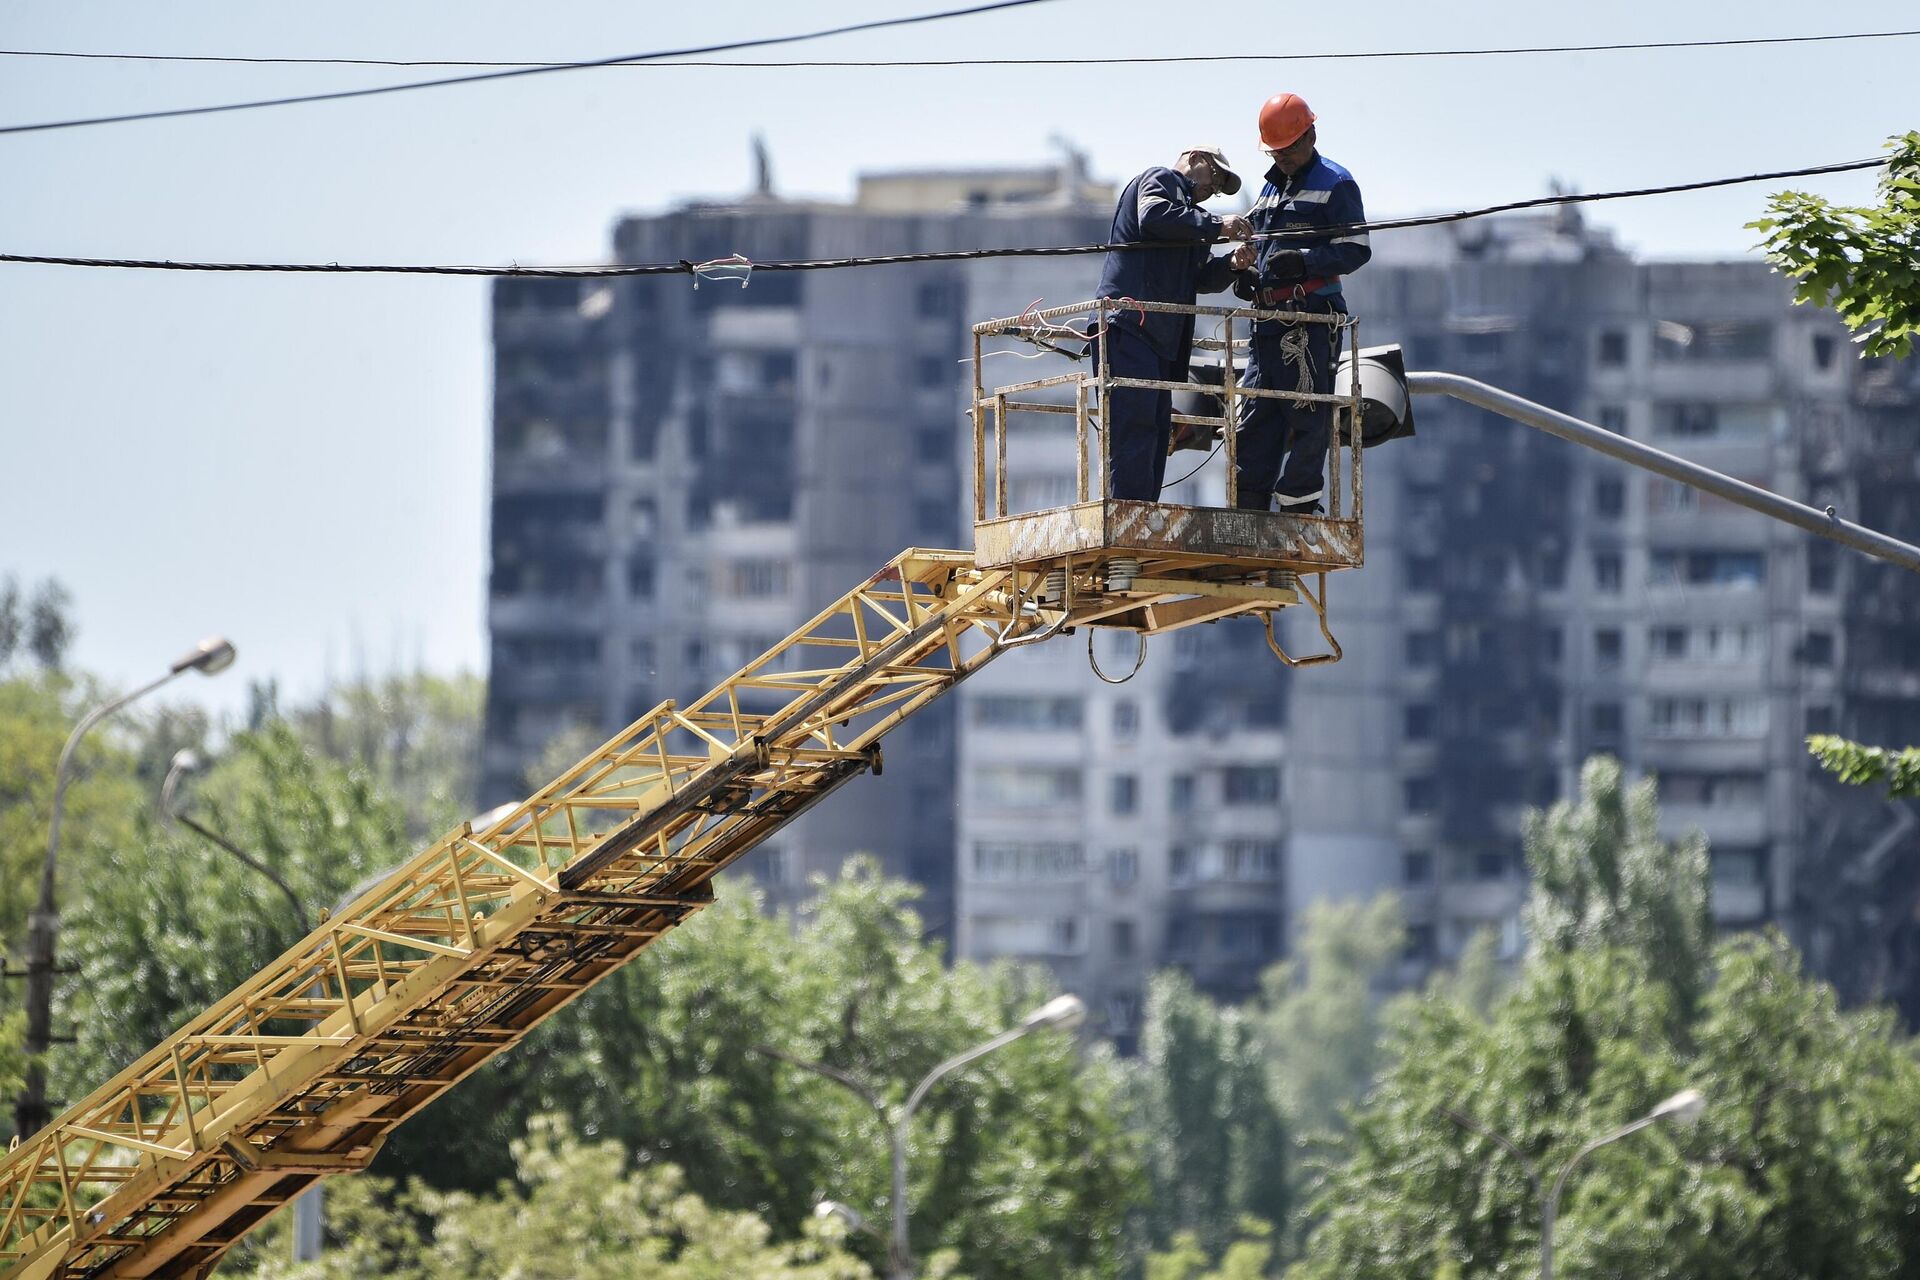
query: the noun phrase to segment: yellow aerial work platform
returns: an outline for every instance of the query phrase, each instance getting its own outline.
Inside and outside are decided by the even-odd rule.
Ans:
[[[662,703],[506,815],[453,830],[322,921],[302,940],[0,1159],[0,1278],[204,1277],[239,1237],[321,1177],[365,1167],[394,1128],[710,901],[714,875],[862,771],[880,769],[883,734],[1000,653],[1082,626],[1126,627],[1144,635],[1243,614],[1264,618],[1300,600],[1324,621],[1325,574],[1362,563],[1361,375],[1340,396],[1324,518],[1104,500],[1106,405],[1114,387],[1171,385],[1113,378],[1104,366],[987,391],[984,342],[1001,337],[1057,346],[1069,317],[1105,324],[1122,304],[1099,302],[985,323],[975,329],[975,551],[908,550],[690,706]],[[1007,511],[1007,424],[1018,414],[1071,418],[1079,457],[1075,503],[1033,512]],[[1228,358],[1215,413],[1180,415],[1183,425],[1221,432],[1246,396],[1285,394],[1238,389]],[[1199,347],[1229,355],[1257,312],[1211,308],[1184,309],[1220,327]],[[1233,432],[1221,438],[1231,478]]]

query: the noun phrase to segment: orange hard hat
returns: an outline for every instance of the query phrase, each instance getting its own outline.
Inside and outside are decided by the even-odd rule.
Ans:
[[[1272,149],[1280,149],[1291,145],[1303,135],[1317,118],[1303,98],[1293,93],[1282,93],[1267,100],[1262,106],[1259,116],[1259,130],[1263,146]]]

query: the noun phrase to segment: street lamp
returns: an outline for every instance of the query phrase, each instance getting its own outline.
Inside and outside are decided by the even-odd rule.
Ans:
[[[233,645],[222,637],[206,639],[171,664],[166,675],[93,709],[77,723],[64,746],[57,764],[47,850],[41,874],[38,900],[28,922],[25,1001],[27,1016],[25,1048],[28,1058],[25,1083],[15,1105],[16,1134],[24,1142],[52,1119],[45,1098],[44,1055],[51,1043],[51,996],[56,967],[56,941],[59,922],[56,891],[59,839],[70,766],[80,740],[95,724],[190,670],[213,676],[231,666],[237,656]]]
[[[1640,1118],[1586,1143],[1561,1167],[1550,1189],[1543,1194],[1543,1184],[1537,1165],[1511,1140],[1452,1108],[1441,1108],[1441,1113],[1458,1125],[1491,1140],[1516,1159],[1525,1171],[1542,1206],[1542,1218],[1539,1273],[1542,1280],[1552,1280],[1554,1263],[1553,1240],[1559,1203],[1567,1181],[1576,1166],[1589,1155],[1600,1148],[1663,1121],[1690,1126],[1698,1120],[1706,1105],[1705,1095],[1699,1089],[1687,1088],[1665,1099]]]
[[[951,1073],[1035,1031],[1050,1028],[1070,1030],[1085,1022],[1086,1006],[1078,996],[1062,995],[1031,1011],[1013,1027],[938,1064],[919,1081],[898,1111],[890,1111],[873,1088],[852,1074],[835,1067],[804,1060],[766,1046],[755,1046],[760,1052],[833,1081],[861,1098],[890,1129],[892,1166],[891,1231],[886,1237],[854,1209],[835,1201],[823,1201],[813,1210],[818,1217],[838,1216],[854,1227],[888,1241],[888,1280],[912,1280],[907,1183],[907,1141],[910,1121],[932,1086]]]

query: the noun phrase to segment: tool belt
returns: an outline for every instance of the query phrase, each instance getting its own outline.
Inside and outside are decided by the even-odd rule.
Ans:
[[[1303,300],[1325,287],[1338,282],[1342,277],[1336,276],[1308,278],[1285,286],[1270,288],[1259,288],[1255,290],[1255,301],[1260,308],[1267,309],[1283,308]]]

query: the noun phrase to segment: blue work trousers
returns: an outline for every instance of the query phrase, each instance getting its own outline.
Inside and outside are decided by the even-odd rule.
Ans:
[[[1111,421],[1103,425],[1110,435],[1111,464],[1108,476],[1109,497],[1159,502],[1173,429],[1171,391],[1118,387],[1111,389]],[[1111,376],[1166,381],[1170,380],[1171,364],[1141,336],[1115,323],[1110,327],[1107,348],[1108,372]],[[1098,369],[1100,339],[1096,338],[1092,347],[1093,369]]]
[[[1277,494],[1281,512],[1308,513],[1319,502],[1324,485],[1324,466],[1331,434],[1333,406],[1258,397],[1241,402],[1237,439],[1237,507],[1266,511]],[[1243,387],[1331,394],[1341,343],[1340,331],[1330,325],[1308,324],[1254,333]]]

